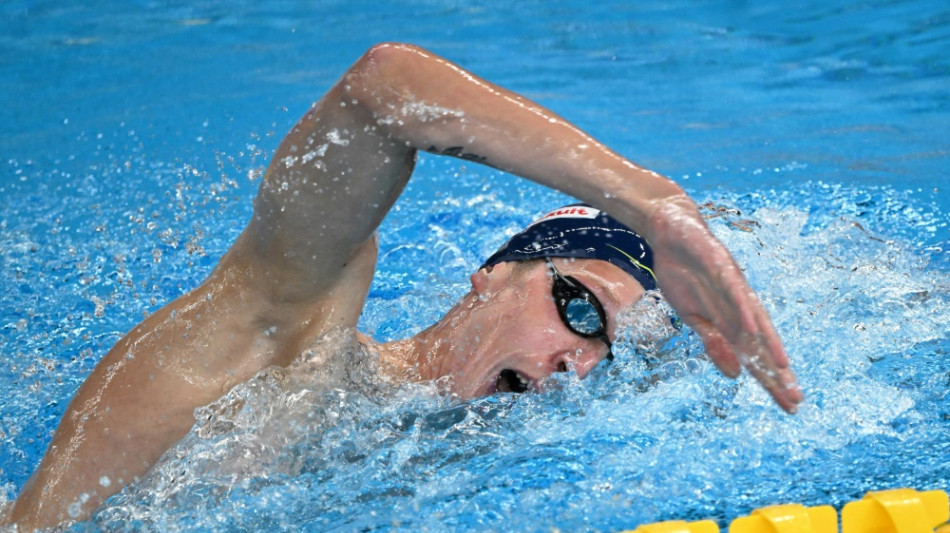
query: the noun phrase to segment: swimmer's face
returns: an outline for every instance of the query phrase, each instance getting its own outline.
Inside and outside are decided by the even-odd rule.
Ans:
[[[615,341],[618,312],[642,299],[644,291],[641,285],[619,268],[607,262],[596,260],[552,259],[552,266],[541,260],[524,263],[500,263],[490,271],[483,269],[471,277],[473,286],[480,299],[471,311],[465,329],[469,336],[469,348],[443,367],[443,373],[453,375],[455,392],[463,399],[503,392],[523,392],[542,388],[544,380],[557,372],[575,371],[582,379],[609,354],[607,342]],[[578,324],[574,329],[588,334],[582,335],[568,327],[558,309],[552,289],[559,282],[561,296],[575,297],[589,293],[586,298],[598,301],[606,321],[603,330],[597,331],[600,312],[590,311],[588,325]]]

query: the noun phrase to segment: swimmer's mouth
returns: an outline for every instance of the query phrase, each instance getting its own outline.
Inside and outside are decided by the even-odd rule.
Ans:
[[[532,385],[532,380],[519,372],[511,369],[505,369],[500,372],[495,385],[496,392],[504,392],[523,393],[529,390]]]

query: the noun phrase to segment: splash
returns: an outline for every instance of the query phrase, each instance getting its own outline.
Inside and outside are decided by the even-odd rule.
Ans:
[[[670,519],[717,518],[722,523],[751,509],[784,500],[833,504],[860,497],[864,491],[906,485],[927,488],[950,472],[925,458],[949,451],[947,443],[950,311],[950,273],[933,267],[916,242],[875,229],[896,227],[908,217],[942,216],[923,207],[834,216],[820,185],[814,185],[807,212],[776,194],[754,197],[719,193],[705,211],[713,230],[733,251],[774,318],[805,389],[807,399],[796,417],[784,416],[751,378],[724,379],[704,356],[699,339],[688,330],[673,329],[663,300],[648,298],[624,314],[625,332],[615,363],[597,369],[584,382],[566,374],[540,395],[501,395],[461,404],[438,394],[434,386],[395,386],[378,380],[373,359],[343,334],[316,345],[287,369],[269,369],[198,413],[195,428],[144,480],[111,499],[92,520],[74,529],[116,531],[138,528],[317,530],[406,529],[428,531],[619,529],[632,524]],[[496,224],[513,232],[534,215],[490,196],[474,200],[396,211],[363,328],[371,330],[422,328],[465,288],[460,282],[433,276],[411,284],[391,262],[402,264],[407,254],[432,262],[454,256],[463,268],[476,268],[483,249],[491,249],[498,235],[485,235],[464,246],[442,244],[442,239],[475,221],[484,210],[502,214]],[[843,192],[871,195],[880,206],[908,200],[892,189]],[[650,337],[653,323],[664,334]],[[423,306],[422,313],[397,314]]]

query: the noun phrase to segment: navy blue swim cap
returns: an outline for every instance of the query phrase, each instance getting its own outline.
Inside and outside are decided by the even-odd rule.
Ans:
[[[485,261],[481,268],[493,266],[502,262],[530,260],[535,258],[554,257],[604,260],[619,267],[636,279],[647,290],[656,290],[657,284],[653,269],[652,251],[644,238],[604,212],[585,204],[572,204],[550,212],[532,223],[516,235]]]

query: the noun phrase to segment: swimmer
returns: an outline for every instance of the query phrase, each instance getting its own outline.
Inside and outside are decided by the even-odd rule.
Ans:
[[[27,531],[87,517],[108,497],[144,475],[164,452],[185,436],[194,423],[194,409],[212,402],[270,365],[286,366],[317,339],[338,328],[355,328],[373,278],[377,253],[376,230],[410,178],[418,149],[487,164],[561,191],[587,203],[554,213],[515,237],[471,276],[471,291],[435,325],[411,338],[383,344],[361,335],[360,341],[378,351],[381,370],[397,381],[445,379],[459,399],[539,388],[552,373],[574,370],[581,378],[611,354],[618,314],[656,284],[681,320],[700,335],[708,355],[724,374],[736,378],[744,366],[784,409],[792,413],[802,398],[782,345],[768,316],[728,251],[709,231],[693,201],[671,180],[635,165],[547,109],[484,80],[421,48],[400,44],[381,44],[369,49],[297,123],[279,145],[262,182],[250,222],[203,283],[142,321],[105,355],[71,401],[43,459],[3,522]]]

